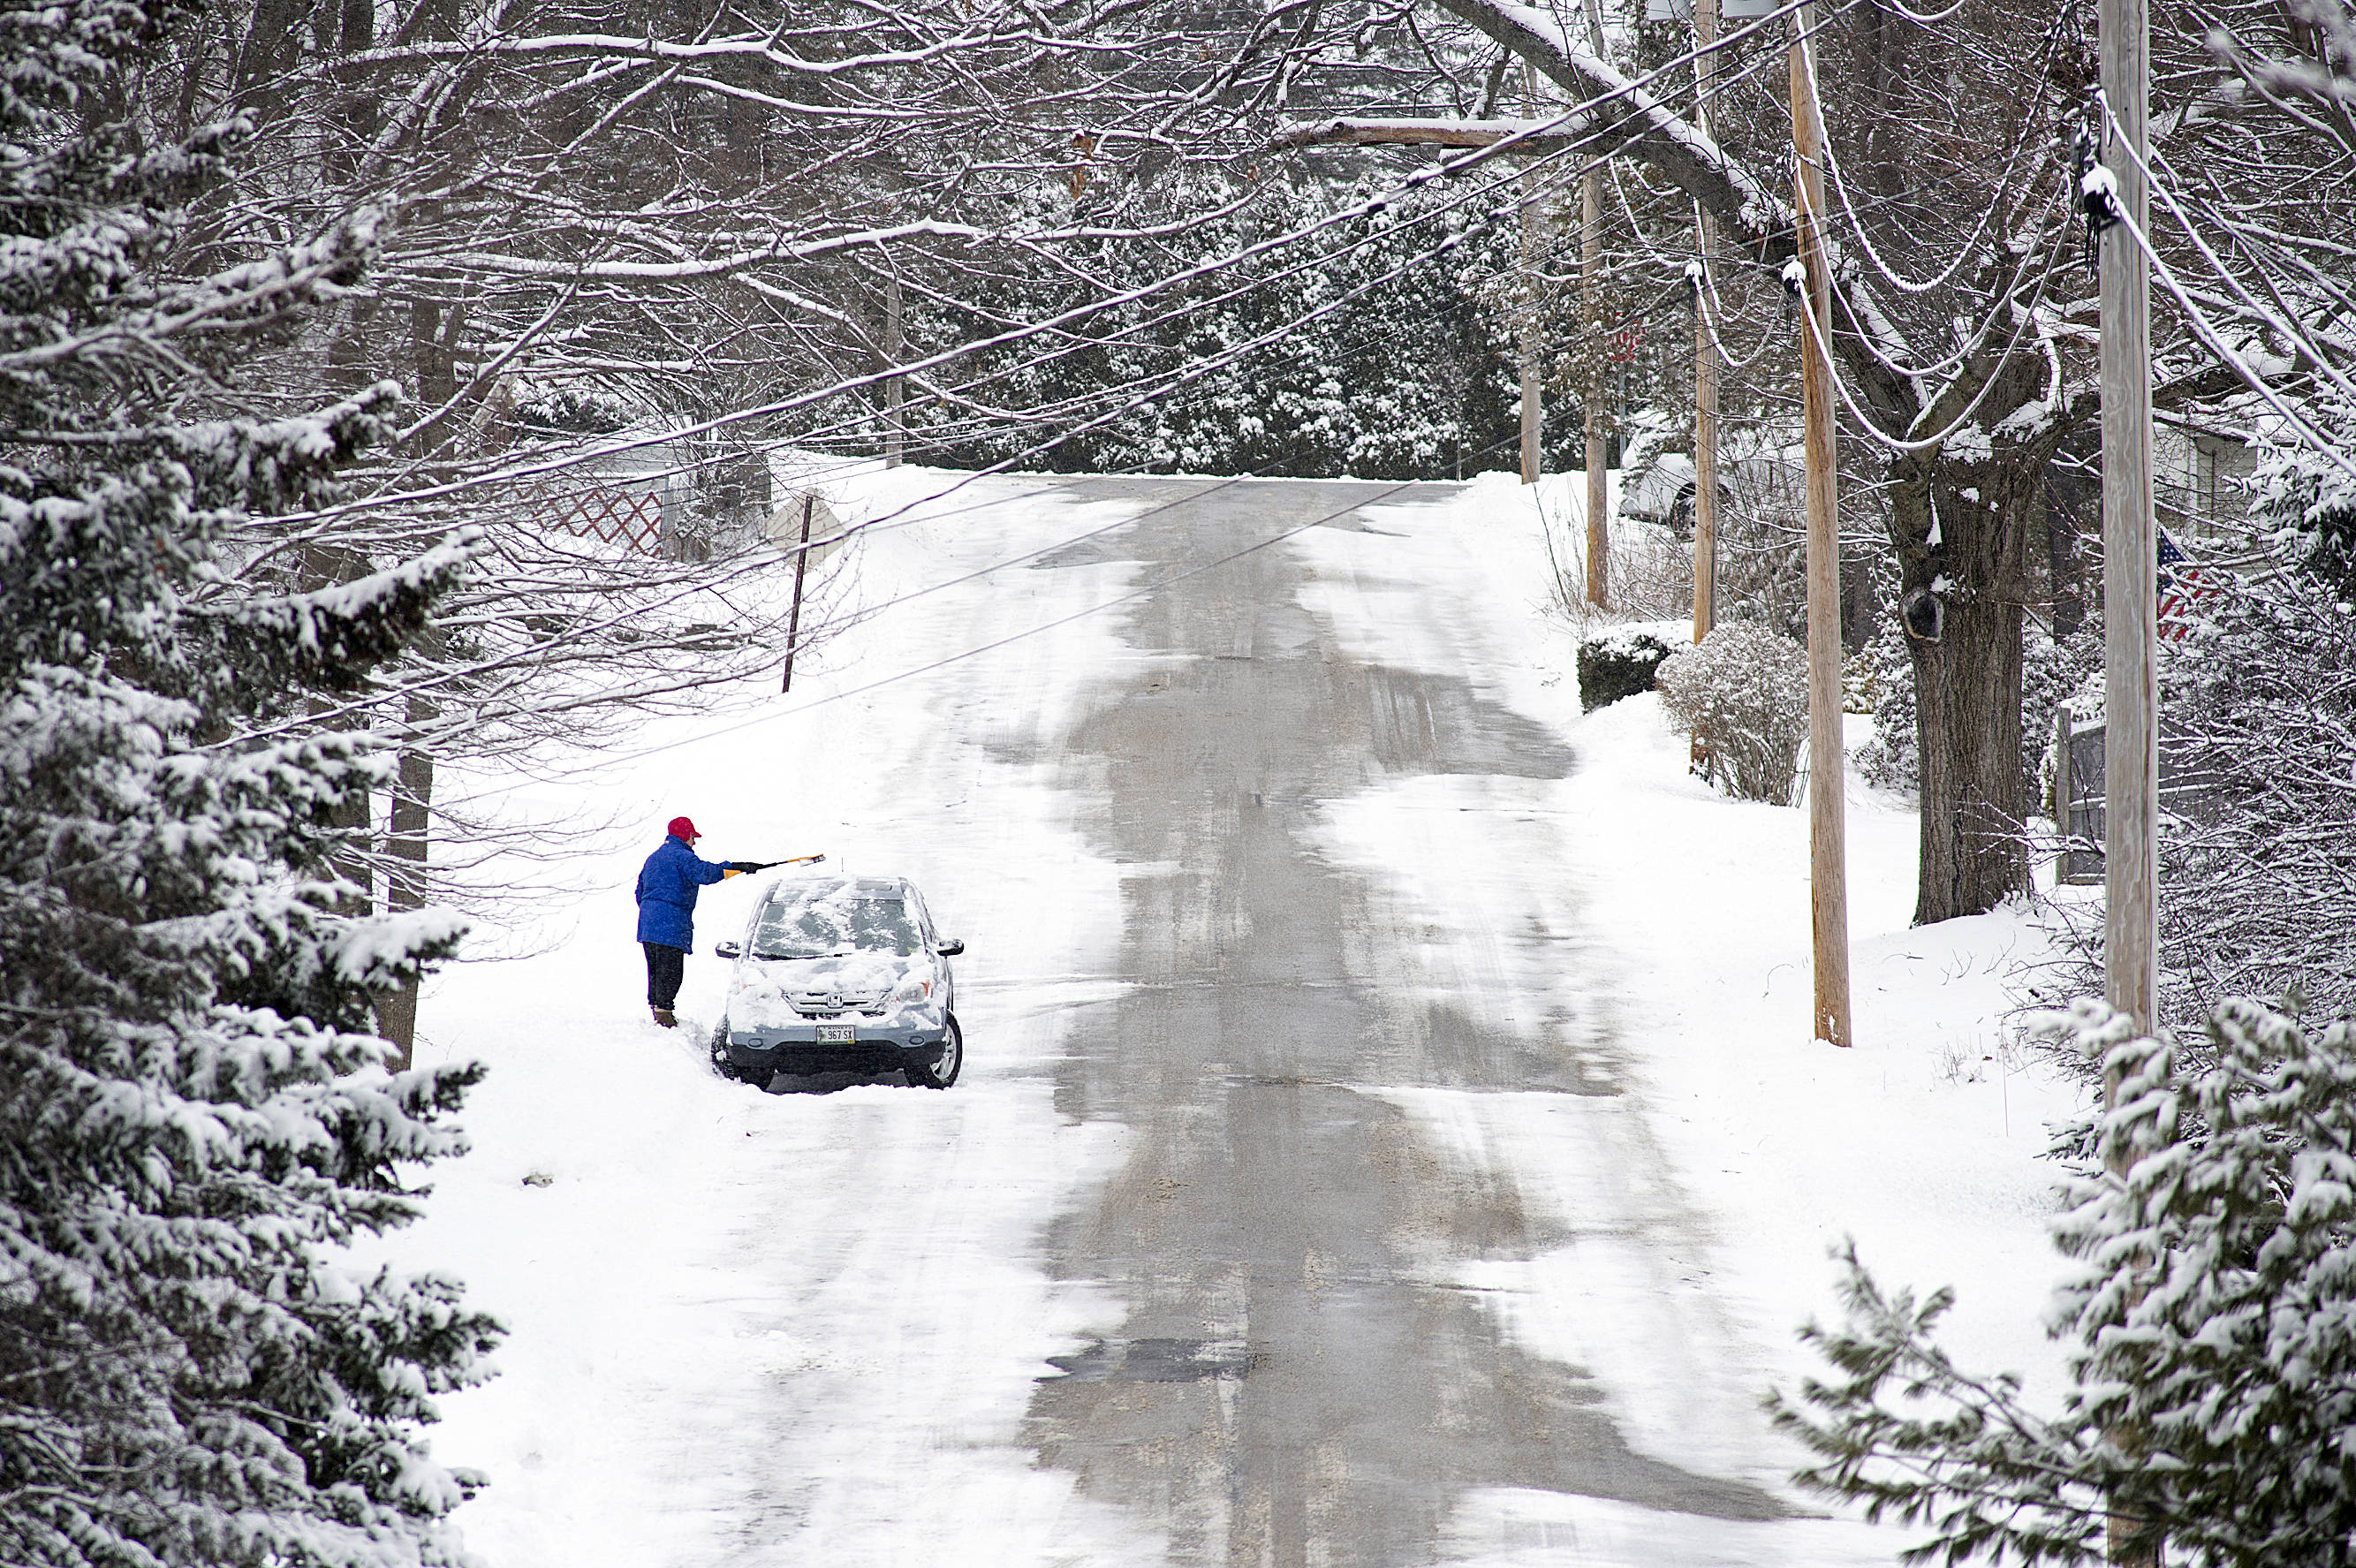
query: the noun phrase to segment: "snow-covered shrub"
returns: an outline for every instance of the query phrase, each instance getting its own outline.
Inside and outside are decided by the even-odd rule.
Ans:
[[[2106,1147],[2133,1158],[2125,1177],[2100,1173],[2071,1179],[2052,1238],[2078,1267],[2059,1291],[2050,1323],[2071,1346],[2072,1385],[2059,1401],[2025,1399],[2017,1378],[1970,1374],[1952,1362],[1934,1337],[1954,1293],[1888,1294],[1847,1254],[1845,1327],[1804,1330],[1833,1370],[1771,1401],[1775,1421],[1819,1456],[1795,1478],[1809,1487],[1934,1531],[1915,1553],[1952,1563],[1976,1556],[2057,1563],[2100,1563],[2111,1513],[2141,1522],[2147,1550],[2165,1540],[2169,1563],[2258,1567],[2348,1563],[2356,1548],[2356,1028],[2344,1020],[2320,1031],[2246,1001],[2222,1005],[2208,1018],[2206,1065],[2178,1078],[2175,1052],[2092,1002],[2078,1004],[2062,1031],[2094,1072],[2115,1073],[2120,1088],[2100,1130]]]
[[[1804,651],[1794,642],[1754,622],[1720,624],[1699,644],[1675,654],[1662,664],[1655,678],[1665,709],[1675,723],[1702,736],[1705,777],[1740,799],[1788,804],[1795,783],[1799,748],[1807,738],[1806,664]]]
[[[475,1379],[496,1326],[461,1305],[454,1283],[342,1263],[344,1244],[416,1213],[402,1169],[460,1147],[446,1120],[480,1071],[471,1065],[388,1076],[366,1025],[370,993],[400,983],[455,944],[455,924],[428,911],[376,919],[352,912],[331,862],[381,762],[362,733],[306,734],[307,700],[353,690],[412,636],[466,555],[453,543],[352,575],[331,588],[258,598],[227,590],[220,532],[236,519],[307,511],[336,499],[336,469],[381,432],[382,388],[311,410],[235,400],[241,354],[358,280],[369,252],[365,216],[289,234],[290,212],[252,231],[281,237],[283,252],[190,245],[206,273],[176,265],[187,203],[217,214],[239,198],[234,130],[158,146],[118,122],[120,84],[177,47],[170,30],[209,25],[197,10],[145,12],[126,0],[66,0],[10,12],[0,40],[0,141],[10,148],[0,228],[0,401],[8,411],[0,463],[0,1562],[34,1568],[199,1564],[436,1565],[459,1557],[444,1519],[466,1481],[429,1459],[416,1435],[437,1393]]]
[[[2339,464],[2310,448],[2290,442],[2261,443],[2261,456],[2252,478],[2253,514],[2269,532],[2267,541],[2276,556],[2295,563],[2305,576],[2326,586],[2340,602],[2356,601],[2356,478]],[[2356,447],[2356,406],[2341,405],[2331,408],[2327,424],[2341,436],[2337,448],[2343,461]]]
[[[1577,671],[1582,711],[1589,711],[1653,689],[1657,670],[1672,652],[1666,643],[1650,632],[1622,628],[1581,640],[1577,654]]]

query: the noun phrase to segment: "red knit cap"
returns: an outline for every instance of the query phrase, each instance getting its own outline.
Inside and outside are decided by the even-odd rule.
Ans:
[[[680,816],[670,820],[667,831],[669,835],[686,841],[691,841],[701,836],[689,817]]]

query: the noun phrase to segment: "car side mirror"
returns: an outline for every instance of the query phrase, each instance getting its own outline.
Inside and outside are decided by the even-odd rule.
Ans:
[[[739,943],[734,940],[724,940],[716,944],[713,950],[714,956],[725,959],[734,959],[741,956],[742,949]]]
[[[965,950],[965,945],[961,940],[951,939],[939,942],[936,949],[937,955],[945,957],[952,957],[959,955]]]

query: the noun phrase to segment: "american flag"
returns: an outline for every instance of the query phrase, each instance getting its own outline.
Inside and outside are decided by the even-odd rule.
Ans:
[[[2180,640],[2190,630],[2195,605],[2216,591],[2216,584],[2206,576],[2202,567],[2187,556],[2164,530],[2158,530],[2157,566],[2158,597],[2158,636],[2164,640]]]

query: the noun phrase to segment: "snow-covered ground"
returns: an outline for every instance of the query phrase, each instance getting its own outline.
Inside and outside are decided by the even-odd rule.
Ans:
[[[1949,1329],[1957,1354],[2059,1369],[2037,1327],[2052,1273],[2042,1233],[2051,1184],[2045,1124],[2068,1113],[2072,1093],[2007,1039],[2005,974],[2040,951],[2045,937],[2025,909],[1913,929],[1917,823],[1913,811],[1850,778],[1846,791],[1856,1047],[1837,1051],[1812,1040],[1807,823],[1804,811],[1730,800],[1687,772],[1688,745],[1649,694],[1580,714],[1571,634],[1546,615],[1532,499],[1507,476],[1491,475],[1449,509],[1393,509],[1376,525],[1406,536],[1321,532],[1310,538],[1327,589],[1315,607],[1341,630],[1393,661],[1474,669],[1486,694],[1550,725],[1580,753],[1580,768],[1560,783],[1455,777],[1420,779],[1357,797],[1331,812],[1336,851],[1437,917],[1444,931],[1478,925],[1484,881],[1526,879],[1521,866],[1539,856],[1577,868],[1562,897],[1619,972],[1609,1004],[1662,1112],[1657,1131],[1693,1200],[1718,1219],[1724,1289],[1751,1295],[1775,1337],[1828,1300],[1826,1250],[1848,1235],[1884,1278],[1966,1286]],[[1435,618],[1407,616],[1402,601],[1426,594],[1456,613],[1437,622],[1444,639],[1403,649],[1396,629]],[[1519,842],[1497,832],[1498,812],[1462,809],[1502,789],[1526,793]],[[1869,720],[1851,718],[1851,749],[1869,734]]]
[[[493,1485],[460,1515],[470,1546],[497,1568],[739,1563],[1103,1564],[1158,1560],[1155,1536],[1036,1465],[1019,1439],[1034,1378],[1120,1319],[1119,1305],[1048,1276],[1044,1229],[1122,1158],[1120,1129],[1059,1114],[1050,1069],[1069,1046],[1071,1005],[1112,995],[1121,868],[1093,856],[1073,826],[1091,783],[1049,751],[1090,680],[1139,665],[1111,613],[1053,624],[1134,586],[1134,566],[1110,562],[983,575],[875,615],[798,669],[792,697],[649,727],[637,752],[572,774],[473,781],[516,791],[540,811],[644,824],[628,836],[583,832],[570,873],[598,892],[543,900],[519,961],[460,967],[428,991],[421,1058],[485,1058],[494,1069],[466,1113],[476,1152],[439,1171],[429,1219],[392,1242],[403,1264],[452,1271],[512,1328],[498,1380],[446,1401],[436,1455],[488,1471]],[[1545,563],[1528,493],[1495,476],[1440,504],[1386,509],[1375,534],[1318,530],[1288,544],[1318,572],[1313,610],[1332,632],[1395,663],[1463,673],[1486,695],[1559,731],[1581,759],[1564,781],[1440,775],[1379,786],[1324,811],[1320,848],[1419,918],[1439,960],[1484,929],[1487,888],[1530,899],[1533,867],[1562,867],[1561,925],[1589,932],[1580,994],[1557,999],[1606,1025],[1645,1104],[1644,1160],[1600,1170],[1572,1160],[1580,1096],[1400,1090],[1442,1159],[1499,1168],[1571,1223],[1591,1185],[1666,1173],[1627,1202],[1677,1207],[1697,1240],[1689,1257],[1640,1255],[1584,1236],[1578,1254],[1479,1266],[1509,1329],[1534,1350],[1593,1368],[1632,1443],[1697,1466],[1761,1447],[1749,1392],[1805,1368],[1791,1328],[1831,1305],[1830,1245],[1849,1235],[1885,1280],[1962,1288],[1949,1341],[1965,1360],[2050,1375],[2059,1359],[2037,1328],[2054,1265],[2042,1236],[2051,1168],[2036,1157],[2068,1096],[2003,1043],[2001,975],[2040,939],[2013,913],[1911,930],[1914,822],[1904,810],[1849,786],[1858,1047],[1839,1052],[1809,1040],[1805,824],[1800,811],[1727,801],[1694,779],[1651,697],[1580,714],[1569,630],[1545,612]],[[830,869],[908,875],[968,950],[958,981],[971,1060],[958,1089],[759,1096],[711,1076],[702,1054],[724,967],[708,950],[744,921],[753,878],[706,893],[677,1033],[646,1023],[629,889],[637,865],[677,812],[694,816],[714,859],[827,852]],[[955,477],[907,469],[841,480],[846,515],[902,518],[846,555],[843,603],[876,606],[1114,521],[1146,502],[1091,503],[1050,478],[990,479],[904,517],[899,509]],[[1743,1530],[1577,1498],[1505,1491],[1467,1499],[1451,1536],[1461,1560],[1501,1564],[1748,1563]],[[1890,1562],[1905,1534],[1816,1525],[1826,1562]],[[1679,1323],[1699,1314],[1730,1364],[1681,1365]],[[1599,1271],[1658,1309],[1629,1316],[1591,1311]],[[1498,995],[1545,998],[1562,985],[1536,958]],[[916,678],[880,682],[1034,627],[1049,628]]]

